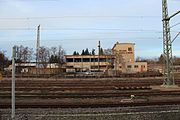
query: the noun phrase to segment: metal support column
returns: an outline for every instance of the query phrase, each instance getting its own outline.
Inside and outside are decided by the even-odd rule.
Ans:
[[[11,118],[14,119],[15,117],[15,64],[16,52],[16,48],[17,50],[16,46],[14,46],[12,52],[12,109]]]
[[[98,71],[100,71],[100,48],[101,50],[100,40],[98,43]]]
[[[173,69],[173,65],[172,48],[172,43],[171,39],[170,30],[169,22],[171,18],[175,16],[179,13],[180,13],[180,11],[177,12],[169,17],[168,14],[167,0],[162,0],[162,13],[163,21],[162,19],[163,23],[163,52],[165,60],[164,61],[165,65],[164,63],[164,80],[163,85],[168,85],[166,86],[175,85],[174,76]]]
[[[164,80],[163,85],[173,85],[175,84],[174,81],[173,67],[172,52],[172,44],[170,34],[169,20],[167,4],[167,0],[162,0],[162,4],[163,14],[162,12],[163,18],[163,52],[165,60],[164,63],[165,61],[164,70]]]
[[[36,51],[36,75],[39,76],[39,74],[40,62],[39,64],[40,60],[39,61],[40,58],[40,52],[39,54],[40,50],[39,52],[40,48],[40,24],[37,29],[37,38]]]

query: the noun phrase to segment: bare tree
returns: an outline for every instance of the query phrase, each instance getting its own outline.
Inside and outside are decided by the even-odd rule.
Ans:
[[[17,53],[18,51],[17,62],[21,63],[22,62],[30,62],[33,58],[33,49],[28,47],[25,47],[22,45],[18,47],[18,49]]]
[[[16,47],[18,48],[17,52],[17,56],[16,63],[17,63],[19,67],[17,68],[17,72],[20,73],[21,73],[22,69],[22,68],[21,64],[24,63],[32,62],[31,61],[33,58],[33,49],[28,47],[23,47],[25,46],[21,45]]]
[[[10,63],[8,59],[5,55],[5,52],[7,51],[0,51],[0,71],[4,71],[4,68],[9,66]]]
[[[52,55],[55,55],[53,56],[57,55],[57,47],[51,47],[50,50]]]
[[[40,47],[39,51],[39,55],[40,67],[46,68],[47,66],[47,64],[49,60],[49,56],[50,52],[49,54],[49,48],[43,46],[41,47]]]
[[[114,52],[113,50],[114,57],[115,55],[114,63],[114,67],[116,71],[118,71],[120,66],[118,65],[121,65],[122,71],[126,69],[125,62],[124,58],[121,52],[116,50]]]
[[[47,67],[47,64],[50,63],[58,63],[61,67],[64,62],[64,57],[65,53],[64,49],[60,46],[58,48],[56,47],[52,47],[50,48],[42,46],[41,48],[40,46],[39,55],[39,60],[42,65],[43,68]]]
[[[49,63],[57,63],[58,62],[57,57],[58,52],[57,51],[57,47],[51,47],[50,50],[50,54]]]
[[[104,49],[104,55],[112,55],[112,51],[109,47],[108,49]]]
[[[59,69],[65,61],[64,55],[66,54],[65,51],[62,47],[62,46],[59,45],[58,50],[58,59]]]

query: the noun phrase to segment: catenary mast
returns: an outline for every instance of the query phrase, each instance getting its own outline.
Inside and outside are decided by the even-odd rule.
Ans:
[[[37,31],[37,38],[36,51],[36,67],[39,68],[39,61],[40,63],[39,59],[39,55],[40,43],[40,26],[39,24]]]
[[[162,9],[163,25],[163,52],[165,60],[164,69],[164,80],[163,85],[173,85],[175,84],[174,80],[173,67],[172,50],[172,45],[170,33],[170,28],[169,23],[170,19],[168,15],[168,13],[167,0],[162,0]]]
[[[162,19],[163,23],[163,52],[165,61],[164,68],[164,80],[163,85],[169,86],[171,85],[175,85],[174,76],[173,69],[173,65],[172,48],[172,44],[173,40],[172,42],[170,32],[170,27],[169,23],[170,19],[174,17],[175,16],[180,13],[180,11],[179,11],[175,13],[169,17],[168,14],[167,0],[162,0],[162,13],[163,21]]]

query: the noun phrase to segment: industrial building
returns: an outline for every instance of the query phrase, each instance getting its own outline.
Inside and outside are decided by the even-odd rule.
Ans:
[[[135,62],[135,52],[134,48],[135,44],[133,43],[122,43],[116,42],[113,46],[111,50],[111,54],[87,55],[65,55],[65,62],[61,67],[56,63],[47,64],[45,68],[38,68],[36,67],[36,63],[17,63],[16,65],[18,73],[22,73],[37,74],[37,70],[39,75],[40,74],[57,74],[62,72],[73,73],[82,72],[86,73],[91,72],[104,72],[111,74],[111,75],[115,73],[135,73],[140,72],[138,73],[146,72],[147,70],[147,62]],[[12,66],[6,69],[10,71]]]
[[[112,48],[112,54],[110,55],[65,55],[66,63],[66,72],[85,72],[89,71],[92,72],[99,71],[103,72],[108,71],[118,71],[124,73],[131,73],[142,72],[146,72],[147,70],[147,62],[135,62],[134,47],[135,44],[133,43],[121,43],[117,42]]]
[[[66,60],[66,72],[85,72],[89,71],[94,72],[99,71],[103,71],[107,70],[111,68],[113,64],[113,60],[115,59],[113,55],[67,55],[65,56]]]
[[[114,70],[121,71],[124,73],[131,73],[142,72],[146,72],[147,70],[147,62],[135,62],[135,52],[134,48],[135,44],[133,43],[121,43],[117,42],[113,47],[112,49],[112,53],[115,57],[114,62]]]

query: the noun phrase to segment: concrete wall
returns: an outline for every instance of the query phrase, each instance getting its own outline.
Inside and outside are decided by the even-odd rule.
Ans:
[[[119,43],[117,42],[112,49],[113,55],[117,56],[118,55],[122,56],[124,60],[124,62],[134,62],[134,44],[132,43]]]
[[[143,72],[146,72],[147,70],[147,62],[136,62],[132,63],[126,63],[126,72],[129,73]],[[131,66],[131,67],[130,68],[130,66]]]

